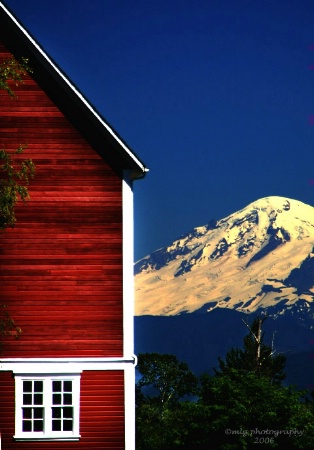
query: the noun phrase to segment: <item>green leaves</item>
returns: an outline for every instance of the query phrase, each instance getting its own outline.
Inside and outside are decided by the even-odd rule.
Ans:
[[[200,403],[209,407],[211,413],[212,433],[211,437],[215,443],[214,448],[223,449],[226,444],[234,445],[234,448],[253,448],[256,443],[264,445],[258,448],[285,448],[289,449],[308,448],[314,448],[313,416],[313,403],[305,401],[304,392],[299,391],[292,387],[274,383],[268,378],[253,372],[245,373],[237,369],[231,369],[229,373],[218,376],[204,376],[201,381]],[[224,436],[225,430],[233,430],[228,435]],[[289,434],[291,430],[296,430],[294,434]]]
[[[15,214],[15,206],[19,198],[25,202],[29,197],[27,186],[30,178],[33,178],[35,171],[35,166],[30,159],[22,160],[16,157],[22,153],[27,145],[21,145],[13,152],[9,152],[4,149],[0,150],[0,230],[4,230],[9,226],[13,227],[16,221]],[[23,58],[19,61],[12,57],[0,64],[0,89],[6,92],[12,98],[16,97],[12,85],[17,86],[23,83],[23,78],[27,73],[32,71],[28,63],[28,59]]]
[[[11,152],[4,149],[0,149],[0,231],[5,229],[9,226],[13,227],[16,222],[15,211],[16,202],[20,199],[25,202],[29,197],[27,186],[30,178],[33,178],[35,171],[35,166],[30,159],[23,160],[19,157],[23,152],[27,145],[20,145],[15,151]],[[23,78],[27,73],[32,71],[28,64],[28,60],[24,57],[19,61],[12,57],[0,64],[0,90],[4,91],[12,98],[16,97],[12,87],[23,83]],[[13,335],[18,338],[22,331],[15,323],[7,311],[5,305],[0,305],[0,336]]]
[[[266,316],[261,320],[258,316],[251,325],[245,324],[249,330],[249,334],[243,338],[243,349],[232,348],[226,355],[225,360],[218,358],[219,364],[219,369],[214,369],[216,375],[231,374],[230,369],[236,369],[244,373],[254,373],[269,378],[272,382],[277,383],[285,379],[284,366],[285,368],[286,357],[276,353],[272,346],[264,343],[264,334],[262,331],[262,325],[266,319]]]
[[[19,61],[12,57],[0,64],[0,90],[4,90],[8,93],[10,97],[14,98],[16,95],[12,88],[12,85],[17,86],[23,83],[23,77],[29,72],[31,74],[32,70],[29,66],[27,58],[23,58]]]
[[[305,401],[305,392],[297,391],[294,387],[281,385],[284,378],[285,357],[281,355],[276,355],[273,346],[265,345],[262,330],[262,325],[265,319],[256,318],[251,325],[245,324],[249,330],[249,334],[243,339],[243,349],[234,348],[227,352],[225,359],[219,358],[219,369],[215,369],[215,376],[204,375],[201,379],[200,403],[208,406],[211,410],[212,430],[212,437],[215,448],[220,449],[234,448],[251,449],[255,444],[259,444],[259,448],[285,448],[289,449],[308,448],[314,448],[314,437],[312,424],[314,420],[313,407],[313,402]],[[289,435],[291,430],[296,430],[300,433]],[[223,437],[225,430],[230,430],[229,434]],[[308,426],[306,436],[302,431]],[[251,434],[248,430],[255,430]],[[278,432],[278,435],[270,434]]]
[[[273,347],[265,344],[261,326],[264,321],[256,319],[248,328],[250,333],[244,338],[242,349],[230,349],[224,360],[219,357],[219,367],[213,375],[206,374],[200,377],[198,388],[196,384],[196,378],[185,363],[180,363],[174,355],[162,355],[155,353],[139,355],[138,369],[141,377],[137,384],[137,401],[136,418],[137,450],[206,450],[210,449],[224,450],[285,449],[314,449],[314,401],[307,397],[306,392],[300,391],[293,387],[283,385],[285,358],[281,355],[276,355]],[[194,394],[192,401],[186,400],[186,394]]]
[[[4,149],[0,150],[0,230],[5,230],[8,226],[13,227],[16,221],[15,212],[15,207],[18,200],[20,199],[24,202],[29,199],[29,195],[27,187],[30,178],[33,178],[35,171],[35,165],[30,159],[22,160],[18,158],[14,158],[15,155],[20,155],[24,150],[26,146],[20,146],[12,154]]]
[[[17,337],[18,339],[22,332],[21,328],[15,324],[14,320],[11,317],[7,310],[7,306],[5,305],[0,305],[0,335],[3,336],[8,336],[8,335]],[[0,351],[1,349],[2,343],[0,343]]]
[[[141,376],[141,378],[137,384],[139,390],[146,386],[154,389],[157,394],[156,399],[160,404],[164,406],[170,403],[174,404],[178,402],[180,398],[195,393],[197,383],[197,379],[185,363],[179,362],[174,355],[151,353],[147,353],[138,355],[138,364],[137,368]]]

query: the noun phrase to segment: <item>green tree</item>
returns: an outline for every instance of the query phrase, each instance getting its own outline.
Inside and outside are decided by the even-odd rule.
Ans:
[[[11,154],[4,149],[0,149],[0,230],[5,230],[8,226],[13,227],[16,222],[15,211],[16,204],[20,198],[24,202],[29,199],[29,195],[27,186],[29,183],[29,179],[34,176],[35,168],[33,162],[29,159],[19,161],[14,159],[14,156],[21,154],[24,150],[25,146],[21,146]]]
[[[254,449],[257,443],[259,448],[297,449],[302,448],[314,448],[313,406],[311,402],[305,398],[305,392],[299,391],[290,386],[283,386],[285,358],[280,355],[276,355],[273,346],[265,345],[262,325],[265,319],[256,318],[251,325],[246,324],[249,334],[244,338],[243,349],[231,349],[227,354],[225,360],[219,358],[219,367],[212,376],[206,374],[201,379],[200,398],[198,403],[208,406],[210,410],[211,424],[210,434],[207,438],[212,447],[220,450]],[[288,434],[291,430],[297,430],[292,436]]]
[[[182,449],[186,440],[186,423],[190,420],[187,410],[183,407],[188,404],[181,400],[196,393],[197,380],[198,381],[185,362],[179,362],[175,355],[151,353],[139,354],[137,369],[141,378],[138,381],[136,387],[137,392],[136,427],[137,450],[144,450],[157,449],[163,450]]]
[[[5,91],[10,97],[15,98],[16,96],[13,86],[17,86],[23,83],[24,78],[27,74],[32,72],[32,69],[29,67],[28,60],[29,59],[23,58],[19,61],[12,57],[4,61],[0,65],[0,90]]]
[[[305,393],[298,391],[294,388],[272,383],[267,377],[260,376],[253,372],[245,374],[237,369],[231,369],[229,375],[211,376],[204,376],[201,382],[200,403],[210,408],[211,426],[210,435],[207,441],[211,441],[214,449],[254,449],[257,441],[259,448],[272,448],[285,449],[314,448],[314,429],[313,422],[314,418],[312,410],[305,401]],[[296,434],[292,436],[285,434],[290,430],[296,430]],[[274,433],[279,430],[278,436]]]
[[[164,407],[170,404],[176,404],[182,397],[195,394],[197,383],[197,378],[190,370],[187,364],[183,362],[179,362],[175,355],[152,353],[138,354],[138,362],[137,369],[141,377],[137,384],[137,390],[143,393],[143,387],[151,388],[155,395],[153,397],[155,401]],[[151,398],[146,395],[146,400]]]
[[[162,409],[155,404],[144,404],[137,408],[136,417],[137,432],[136,437],[137,442],[136,447],[137,450],[209,450],[215,448],[210,445],[211,427],[211,416],[210,407],[190,401],[182,401],[172,407]]]
[[[214,369],[216,375],[231,374],[230,369],[236,369],[244,373],[250,373],[252,372],[258,375],[266,377],[275,383],[280,382],[285,379],[285,374],[284,370],[286,361],[286,356],[279,354],[277,356],[273,341],[271,345],[269,345],[264,342],[264,333],[262,329],[263,324],[267,317],[262,318],[256,317],[251,325],[244,322],[249,331],[248,335],[244,337],[243,344],[243,349],[233,348],[226,355],[225,360],[218,358],[219,364],[219,369]]]
[[[10,226],[13,227],[16,221],[15,212],[15,207],[19,198],[25,202],[29,197],[27,186],[30,178],[34,177],[35,166],[30,159],[22,159],[18,156],[24,151],[26,145],[20,145],[15,151],[10,152],[5,149],[0,149],[0,231],[5,229]],[[27,72],[31,72],[27,59],[23,59],[19,61],[12,57],[0,64],[0,90],[9,95],[12,99],[16,97],[13,86],[17,86],[23,82],[23,79]],[[0,305],[0,336],[11,335],[20,336],[21,330],[10,316],[5,305]]]
[[[6,305],[0,305],[0,336],[14,336],[15,338],[19,338],[22,331],[20,327],[16,325],[15,321],[11,318],[10,314],[8,313]],[[0,352],[2,349],[2,342],[0,342]]]
[[[8,226],[13,227],[16,221],[15,212],[16,203],[20,199],[25,202],[29,197],[28,189],[29,179],[33,177],[35,172],[35,166],[31,159],[22,159],[18,156],[24,151],[26,145],[20,145],[15,151],[10,152],[5,149],[0,149],[0,230],[5,230]],[[31,72],[26,59],[19,61],[12,57],[8,60],[3,62],[0,66],[0,89],[6,93],[12,98],[16,97],[13,86],[17,86],[23,82],[23,78],[27,72]]]
[[[284,371],[284,359],[274,351],[273,345],[265,345],[262,329],[263,320],[255,321],[251,325],[245,324],[250,332],[244,339],[242,349],[232,349],[228,352],[225,360],[219,359],[219,367],[212,375],[206,374],[201,377],[197,395],[190,401],[182,401],[184,394],[195,394],[195,384],[186,384],[191,387],[181,390],[181,384],[173,381],[173,375],[177,381],[181,379],[182,371],[177,370],[180,364],[173,355],[144,354],[139,356],[139,367],[142,378],[137,384],[138,391],[136,417],[137,450],[229,450],[282,449],[314,449],[314,404],[305,391],[298,391],[295,387],[282,385]],[[189,373],[188,367],[184,364],[182,373]],[[153,392],[144,392],[149,388],[153,388]]]

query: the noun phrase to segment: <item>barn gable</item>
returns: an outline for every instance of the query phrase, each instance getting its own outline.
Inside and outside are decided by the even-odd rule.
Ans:
[[[16,89],[17,99],[2,96],[0,100],[0,147],[12,150],[22,143],[27,143],[27,154],[36,164],[36,176],[30,187],[31,203],[17,207],[17,225],[0,236],[0,268],[1,302],[7,304],[9,311],[24,332],[20,340],[6,337],[0,363],[0,429],[4,449],[35,448],[59,449],[70,447],[78,449],[101,448],[134,449],[134,403],[133,304],[133,181],[144,176],[147,169],[137,156],[80,93],[4,6],[0,2],[0,60],[6,60],[10,55],[28,57],[34,72]]]
[[[132,170],[132,178],[142,177],[148,170],[144,164],[103,117],[95,109],[55,63],[44,51],[27,30],[22,26],[8,9],[0,1],[0,19],[1,23],[0,34],[1,41],[16,58],[24,57],[29,58],[33,72],[32,76],[52,100],[59,108],[80,131],[97,151],[114,167],[121,172],[121,168]],[[106,150],[109,146],[110,151]]]

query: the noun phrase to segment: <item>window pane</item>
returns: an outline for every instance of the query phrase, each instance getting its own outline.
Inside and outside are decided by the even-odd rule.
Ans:
[[[39,392],[43,392],[43,381],[34,381],[34,392],[39,393]]]
[[[64,408],[63,409],[63,417],[66,418],[72,418],[73,416],[73,408],[66,407]]]
[[[32,394],[23,394],[23,405],[31,405],[32,403]]]
[[[32,392],[32,381],[23,381],[23,392]]]
[[[64,392],[72,392],[72,381],[64,381]]]
[[[59,405],[61,404],[61,400],[62,398],[61,394],[53,394],[53,405]]]
[[[43,420],[35,420],[34,423],[34,432],[42,432],[43,430]]]
[[[62,414],[62,408],[52,408],[52,416],[54,419],[61,418]]]
[[[31,432],[32,430],[32,422],[27,420],[28,421],[24,420],[23,419],[22,430],[24,432]]]
[[[61,431],[61,420],[52,420],[52,431]]]
[[[63,404],[66,405],[72,405],[72,394],[64,394],[63,397]]]
[[[34,405],[42,405],[43,403],[43,394],[34,394]]]
[[[34,419],[43,419],[43,408],[34,408]]]
[[[23,408],[23,419],[32,419],[32,408]]]
[[[67,421],[63,421],[63,431],[73,431],[73,421],[71,420],[65,420]]]
[[[53,381],[53,392],[61,392],[61,381]]]

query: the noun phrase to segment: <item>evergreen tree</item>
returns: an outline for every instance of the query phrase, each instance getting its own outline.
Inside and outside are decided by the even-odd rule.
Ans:
[[[244,339],[242,349],[232,349],[227,353],[225,360],[219,358],[219,369],[215,369],[214,376],[204,375],[201,380],[200,397],[199,403],[206,406],[210,409],[211,424],[210,436],[206,436],[213,449],[221,450],[254,449],[257,443],[260,449],[269,448],[285,449],[314,448],[314,418],[312,402],[306,399],[305,392],[298,391],[293,387],[282,386],[282,381],[284,377],[285,357],[281,355],[276,355],[272,345],[265,345],[262,326],[266,318],[256,318],[251,325],[245,324],[250,332]],[[295,430],[294,434],[289,434],[291,430]]]
[[[136,384],[138,392],[136,414],[136,422],[137,450],[227,450],[286,449],[293,450],[314,448],[314,403],[306,394],[290,386],[283,386],[281,380],[284,374],[284,359],[275,354],[273,347],[265,344],[262,329],[263,319],[259,322],[255,320],[251,325],[245,324],[250,332],[244,339],[243,349],[233,349],[228,352],[225,360],[219,359],[219,366],[214,375],[205,375],[201,377],[198,398],[191,401],[182,401],[184,395],[195,393],[195,382],[186,364],[180,362],[172,355],[147,354],[139,355],[139,371],[143,378]],[[147,393],[148,388],[154,389]]]
[[[251,325],[245,324],[249,330],[249,334],[243,338],[243,349],[233,348],[226,354],[225,361],[221,358],[218,358],[219,364],[219,369],[214,369],[216,375],[219,376],[225,374],[231,375],[231,369],[235,369],[243,373],[254,373],[257,375],[263,376],[271,380],[272,382],[277,383],[285,379],[285,375],[284,371],[286,359],[284,355],[277,355],[272,345],[265,344],[264,339],[264,333],[262,330],[262,326],[267,317],[262,318],[257,317]]]

